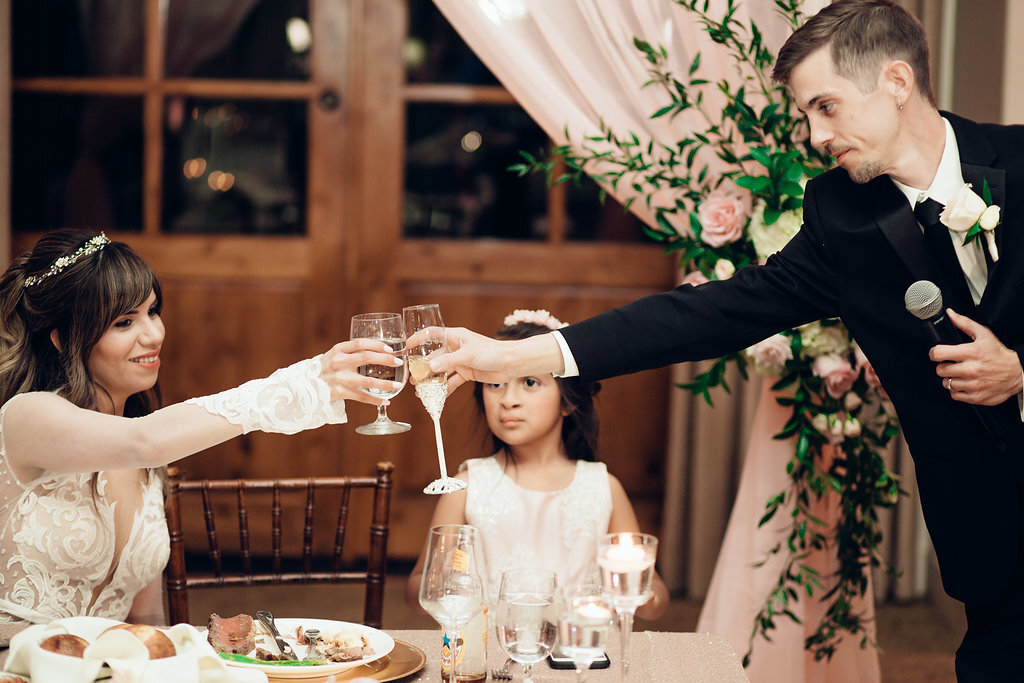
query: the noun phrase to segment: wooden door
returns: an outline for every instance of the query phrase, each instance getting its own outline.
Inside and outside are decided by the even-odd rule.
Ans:
[[[90,226],[131,244],[154,266],[164,284],[167,337],[161,383],[166,403],[215,392],[324,350],[347,335],[351,315],[427,302],[440,303],[447,323],[492,333],[515,308],[545,308],[572,322],[672,284],[673,265],[613,203],[600,208],[593,194],[546,188],[541,178],[518,180],[503,171],[509,152],[546,144],[542,134],[477,62],[428,0],[155,0],[90,3],[96,14],[82,14],[78,3],[47,4],[18,0],[13,4],[12,253],[28,248],[42,231],[68,225]],[[413,423],[407,434],[382,437],[357,436],[351,428],[374,417],[371,406],[349,405],[350,424],[289,437],[251,433],[179,463],[186,476],[221,477],[371,472],[376,460],[396,462],[390,556],[410,560],[419,552],[435,500],[420,491],[437,473],[432,427],[412,390],[392,401],[391,416]],[[658,531],[668,373],[653,372],[607,381],[600,397],[603,453],[634,499],[646,529]],[[450,466],[487,452],[470,392],[465,388],[449,398],[442,420]],[[500,154],[480,162],[496,139]]]

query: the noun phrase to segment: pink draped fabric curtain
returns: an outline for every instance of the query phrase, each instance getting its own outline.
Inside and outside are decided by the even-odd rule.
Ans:
[[[737,77],[734,63],[719,56],[700,24],[671,0],[436,0],[436,5],[471,48],[556,144],[577,143],[584,136],[599,133],[601,120],[618,133],[634,132],[641,138],[672,145],[700,123],[695,110],[671,119],[649,119],[650,114],[666,102],[656,88],[640,88],[649,77],[646,61],[633,46],[634,36],[668,49],[672,72],[684,73],[698,51],[702,53],[701,74],[712,80]],[[702,598],[707,591],[740,479],[742,463],[781,426],[761,420],[754,434],[751,425],[762,393],[758,378],[747,383],[734,374],[730,379],[733,395],[718,393],[715,409],[681,391],[672,392],[669,442],[666,449],[667,479],[659,565],[669,587],[692,598]],[[891,587],[882,575],[875,577],[877,595],[919,596],[927,589],[930,551],[916,500],[912,466],[904,447],[899,443],[891,450],[892,468],[904,475],[905,488],[912,493],[887,520],[890,558],[904,571],[904,578]],[[762,30],[768,47],[777,48],[790,32],[770,0],[750,0],[741,4],[737,16],[742,22],[751,16]],[[676,381],[684,381],[700,371],[699,363],[676,367]],[[643,202],[633,202],[632,210],[651,225],[652,215]],[[827,0],[806,0],[803,11],[814,14]],[[721,16],[726,0],[711,0],[711,15]],[[746,501],[745,510],[759,509],[764,500]],[[706,159],[713,171],[718,160]],[[710,109],[722,103],[706,102]]]

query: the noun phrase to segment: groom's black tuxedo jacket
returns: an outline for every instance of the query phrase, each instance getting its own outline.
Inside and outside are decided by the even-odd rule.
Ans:
[[[748,346],[779,331],[822,318],[840,317],[870,360],[894,404],[914,460],[925,517],[938,557],[944,585],[950,596],[966,602],[984,602],[997,598],[1007,586],[1018,559],[1022,498],[1020,490],[1024,440],[1016,398],[990,409],[1007,429],[995,438],[984,431],[972,406],[951,400],[927,354],[932,343],[921,322],[905,311],[904,294],[911,282],[927,278],[941,287],[945,304],[990,328],[1006,346],[1024,353],[1024,127],[982,125],[944,113],[955,129],[965,179],[980,194],[986,178],[1003,216],[996,232],[999,259],[991,270],[981,303],[975,308],[962,276],[947,278],[931,253],[906,198],[886,175],[859,186],[842,169],[834,169],[807,183],[803,226],[797,237],[764,265],[740,269],[731,279],[649,296],[561,330],[585,379],[597,379],[678,362],[716,357]]]

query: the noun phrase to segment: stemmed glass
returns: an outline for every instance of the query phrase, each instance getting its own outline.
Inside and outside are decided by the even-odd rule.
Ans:
[[[578,683],[584,683],[586,672],[597,657],[603,653],[610,630],[614,622],[614,606],[600,584],[592,583],[583,583],[567,589],[559,620],[558,646],[562,653],[571,658],[575,666]]]
[[[433,373],[429,367],[430,358],[446,349],[443,321],[437,303],[404,307],[403,314],[406,329],[412,344],[407,351],[409,371],[416,386],[416,393],[433,421],[440,473],[440,477],[424,488],[424,492],[430,494],[442,494],[464,489],[467,484],[462,480],[448,476],[439,420],[448,394],[446,373]]]
[[[420,605],[436,620],[446,633],[456,633],[468,625],[484,608],[484,595],[482,582],[476,567],[475,550],[477,539],[477,528],[467,525],[440,525],[431,528],[427,543],[426,558],[419,594]]]
[[[496,630],[500,645],[508,656],[523,665],[525,681],[532,681],[532,666],[549,655],[557,637],[557,625],[560,607],[560,596],[557,590],[557,580],[554,572],[540,569],[513,569],[505,572],[502,576],[496,608]]]
[[[600,568],[605,592],[609,595],[619,618],[621,645],[621,662],[623,679],[628,674],[631,632],[636,608],[648,601],[652,594],[651,587],[657,550],[658,539],[652,535],[637,533],[612,533],[600,538],[598,545],[598,564]]]
[[[350,334],[351,339],[363,338],[382,341],[390,347],[395,354],[401,355],[404,351],[406,339],[403,317],[397,313],[383,312],[376,312],[352,316]],[[367,435],[380,435],[401,433],[410,430],[410,424],[392,421],[388,416],[385,405],[379,405],[376,421],[356,427],[356,433]],[[358,371],[361,375],[400,383],[403,387],[407,379],[407,365],[404,361],[400,366],[388,366],[375,364],[360,366]],[[367,393],[380,398],[389,399],[397,395],[401,390],[401,386],[396,389],[387,389],[367,388]]]

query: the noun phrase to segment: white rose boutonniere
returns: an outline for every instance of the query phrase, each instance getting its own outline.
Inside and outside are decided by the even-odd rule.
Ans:
[[[940,221],[951,230],[965,234],[963,245],[966,245],[978,238],[979,235],[984,234],[992,261],[998,261],[998,253],[995,241],[994,229],[1000,224],[1000,207],[993,204],[990,187],[986,178],[983,182],[983,197],[979,197],[973,190],[971,183],[965,183],[947,204],[940,215]]]

